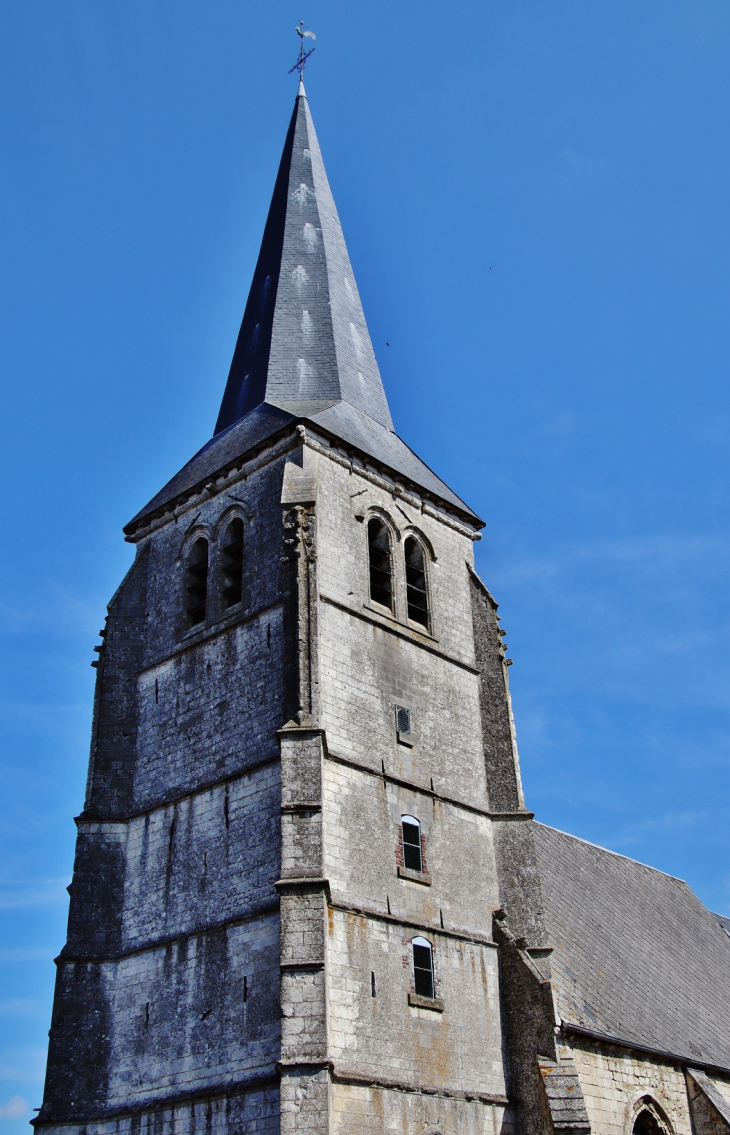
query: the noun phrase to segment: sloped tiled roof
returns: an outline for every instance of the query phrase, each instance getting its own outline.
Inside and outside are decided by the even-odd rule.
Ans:
[[[397,435],[343,402],[325,404],[318,412],[311,412],[308,416],[296,415],[280,407],[265,403],[257,407],[244,418],[210,440],[149,502],[125,527],[126,532],[132,532],[136,526],[182,494],[202,486],[221,469],[295,422],[309,423],[360,451],[366,457],[370,457],[461,512],[477,528],[484,524],[475,513],[433,473]]]
[[[684,881],[538,823],[535,830],[546,920],[552,946],[553,981],[561,1020],[596,1034],[680,1057],[688,1062],[730,1069],[730,939],[722,924],[728,921],[710,912]]]

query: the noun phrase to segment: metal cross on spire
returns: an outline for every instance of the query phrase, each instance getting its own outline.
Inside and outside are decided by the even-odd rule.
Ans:
[[[300,38],[300,48],[299,57],[296,63],[289,69],[289,75],[298,69],[301,83],[303,80],[304,65],[316,48],[313,47],[305,52],[304,47],[304,38],[316,39],[315,34],[310,30],[304,30],[304,21],[300,21],[300,24],[294,29]]]

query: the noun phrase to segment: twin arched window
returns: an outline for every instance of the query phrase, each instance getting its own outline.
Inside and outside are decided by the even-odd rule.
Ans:
[[[243,520],[239,517],[234,517],[225,528],[220,545],[218,589],[218,609],[223,613],[243,601],[244,538]],[[210,544],[206,537],[200,535],[191,545],[188,551],[185,567],[184,598],[184,609],[187,626],[191,628],[204,623],[209,613]]]
[[[370,598],[392,612],[394,608],[393,562],[390,532],[385,522],[376,516],[368,521],[368,534]],[[410,534],[404,541],[404,550],[406,585],[406,602],[408,619],[427,628],[429,621],[428,599],[424,551],[420,541]]]

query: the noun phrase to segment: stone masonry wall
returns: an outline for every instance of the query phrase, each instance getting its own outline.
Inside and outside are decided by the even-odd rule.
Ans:
[[[465,933],[483,934],[491,925],[491,911],[500,905],[495,876],[490,822],[487,817],[366,772],[329,760],[325,766],[325,794],[326,870],[333,902],[397,917]],[[398,876],[401,816],[410,815],[420,820],[425,867],[432,882],[429,886]],[[468,856],[458,854],[461,848],[468,848]]]
[[[204,630],[196,634],[197,642],[168,660],[145,669],[139,677],[138,690],[139,721],[137,762],[134,785],[134,810],[140,810],[200,786],[216,782],[258,762],[276,757],[276,730],[283,722],[281,685],[274,677],[281,668],[282,640],[282,612],[280,606],[210,638]]]
[[[479,713],[479,684],[475,658],[468,566],[473,562],[471,537],[431,517],[337,463],[320,458],[317,511],[321,719],[326,737],[323,795],[324,867],[330,893],[326,967],[329,1052],[333,1067],[332,1124],[335,1131],[491,1131],[502,1125],[505,1097],[496,948],[491,939],[491,916],[499,901]],[[395,602],[391,613],[369,599],[367,523],[372,514],[383,518],[391,531]],[[407,619],[403,540],[415,532],[426,552],[430,613],[428,630]],[[413,991],[411,939],[421,933],[433,945],[438,1009],[408,1003]],[[418,882],[399,875],[401,817],[407,813],[421,822],[425,880]],[[412,745],[404,744],[396,732],[395,705],[411,709]],[[443,1093],[438,1105],[420,1094],[422,1089]]]
[[[479,720],[479,696],[466,561],[472,562],[472,539],[394,499],[392,495],[331,461],[320,462],[318,520],[322,724],[326,728],[329,750],[380,771],[384,762],[386,771],[428,788],[432,780],[438,791],[487,809],[485,770]],[[395,591],[395,611],[392,615],[369,599],[367,520],[372,514],[384,518],[391,529]],[[426,550],[432,626],[429,634],[406,618],[403,540],[410,531],[420,534]],[[397,745],[394,706],[399,704],[411,709],[415,747]]]
[[[135,818],[128,824],[127,861],[123,914],[122,947],[128,950],[157,939],[185,934],[235,918],[243,918],[260,909],[278,905],[274,884],[278,875],[279,765],[274,763]]]
[[[576,1038],[570,1046],[560,1046],[565,1055],[571,1052],[577,1069],[591,1126],[592,1135],[631,1135],[633,1120],[633,1107],[642,1096],[647,1095],[657,1102],[670,1122],[675,1135],[692,1135],[688,1098],[683,1069],[667,1061],[618,1048]]]
[[[408,994],[414,990],[410,943],[417,929],[336,910],[331,912],[328,939],[329,1021],[330,1052],[338,1075],[345,1076],[350,1072],[381,1081],[396,1081],[430,1089],[447,1089],[455,1093],[504,1095],[496,948],[455,939],[433,930],[426,935],[433,943],[437,995],[443,1002],[443,1012],[409,1005]]]
[[[209,1096],[171,1106],[160,1105],[149,1110],[94,1122],[94,1129],[97,1135],[157,1135],[161,1132],[203,1132],[207,1135],[279,1135],[279,1093],[277,1084],[273,1083],[266,1088],[242,1093],[231,1091],[225,1095]],[[86,1135],[86,1125],[60,1125],[49,1124],[43,1126],[48,1135]]]
[[[189,1093],[216,1087],[222,1082],[240,1083],[266,1068],[272,1075],[279,1050],[278,989],[278,918],[270,914],[126,957],[116,963],[114,982],[114,1014],[108,1094],[109,1106],[123,1107],[182,1092]]]
[[[71,889],[70,937],[60,960],[45,1100],[38,1124],[108,1119],[121,1132],[129,1121],[138,1132],[154,1119],[156,1132],[203,1119],[214,1130],[226,1108],[234,1130],[277,1130],[278,1091],[261,1093],[262,1081],[274,1088],[281,1043],[278,897],[274,886],[280,870],[280,794],[278,728],[284,723],[286,701],[284,623],[288,578],[282,565],[281,458],[209,497],[200,507],[164,524],[143,540],[132,571],[114,599],[100,659],[87,812],[80,817],[77,867]],[[206,623],[188,630],[182,616],[187,548],[202,533],[210,542],[209,600]],[[242,602],[230,611],[223,606],[219,546],[231,516],[245,521],[245,570]],[[246,1083],[257,1093],[247,1102],[240,1094]],[[184,1102],[208,1095],[207,1104]],[[224,1086],[232,1100],[219,1099]]]
[[[371,1135],[372,1131],[400,1133],[416,1132],[425,1135],[512,1135],[514,1129],[509,1111],[502,1107],[473,1100],[466,1101],[433,1094],[410,1093],[356,1084],[336,1083],[333,1087],[332,1114],[332,1135]]]

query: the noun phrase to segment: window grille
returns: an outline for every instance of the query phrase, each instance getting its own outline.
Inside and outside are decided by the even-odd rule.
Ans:
[[[209,550],[208,540],[200,536],[193,544],[188,554],[185,582],[185,611],[188,625],[192,627],[204,622],[206,617]]]
[[[416,622],[426,627],[428,626],[428,601],[426,583],[424,552],[420,543],[414,536],[410,536],[405,541],[404,550],[406,574],[406,595],[409,620]]]
[[[403,863],[405,868],[418,872],[423,872],[423,865],[420,822],[412,816],[402,816]]]
[[[433,953],[431,944],[424,938],[418,936],[412,940],[414,979],[415,994],[422,997],[433,999],[435,994],[434,979]]]
[[[391,549],[390,535],[386,524],[378,518],[372,518],[368,524],[369,564],[370,578],[370,598],[392,611],[393,599]]]
[[[409,709],[401,706],[396,706],[396,724],[397,732],[410,735],[411,731],[411,714]]]
[[[243,521],[236,516],[228,525],[225,531],[224,539],[221,549],[221,577],[223,605],[227,609],[241,602],[243,595],[243,570],[244,530]]]

